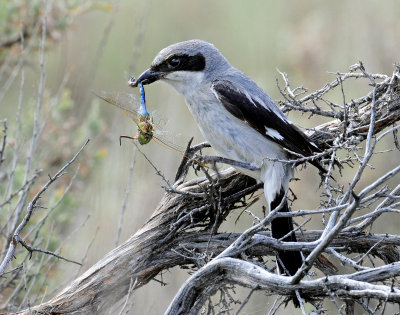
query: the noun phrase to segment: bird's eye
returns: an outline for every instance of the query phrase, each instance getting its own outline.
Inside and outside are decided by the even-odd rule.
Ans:
[[[170,59],[167,62],[169,67],[171,68],[175,68],[179,66],[180,64],[180,59],[175,57]]]

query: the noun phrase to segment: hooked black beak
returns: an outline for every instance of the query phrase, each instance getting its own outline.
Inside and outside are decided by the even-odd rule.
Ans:
[[[153,70],[150,68],[141,74],[138,79],[135,80],[132,76],[128,82],[128,85],[132,87],[137,87],[139,83],[142,83],[144,85],[150,84],[162,78],[162,74]]]

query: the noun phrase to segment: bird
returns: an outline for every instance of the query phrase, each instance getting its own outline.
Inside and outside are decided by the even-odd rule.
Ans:
[[[294,156],[309,157],[322,150],[303,132],[287,118],[266,92],[244,73],[233,67],[214,45],[202,40],[195,39],[176,43],[161,50],[154,59],[149,69],[143,72],[137,79],[131,78],[127,84],[135,88],[139,83],[146,85],[158,81],[166,82],[183,95],[190,111],[205,138],[222,157],[255,166],[255,169],[238,168],[239,171],[264,183],[264,193],[270,211],[279,208],[280,213],[290,211],[287,197],[290,182],[294,173],[294,165],[283,162]],[[278,274],[292,277],[303,264],[302,256],[299,251],[290,251],[278,250],[276,256]],[[292,217],[279,217],[272,220],[271,225],[272,237],[287,242],[297,242],[293,229]],[[324,174],[325,170],[315,158],[309,162],[320,170]]]

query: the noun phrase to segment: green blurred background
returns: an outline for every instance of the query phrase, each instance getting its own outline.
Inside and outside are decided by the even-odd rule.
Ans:
[[[397,0],[376,1],[370,0],[344,1],[298,1],[294,0],[272,1],[194,1],[176,0],[127,1],[92,3],[92,6],[73,15],[73,20],[66,30],[58,32],[49,43],[45,57],[46,77],[46,100],[51,103],[52,96],[63,90],[61,100],[54,107],[46,106],[44,112],[51,116],[53,122],[48,124],[42,134],[35,164],[47,172],[66,162],[86,138],[92,139],[81,162],[80,177],[74,188],[70,202],[63,209],[65,217],[62,234],[68,235],[90,215],[88,221],[63,248],[62,255],[80,260],[93,239],[84,268],[85,270],[115,246],[116,235],[133,152],[132,144],[125,140],[120,147],[118,139],[120,135],[135,135],[135,125],[117,110],[95,99],[89,90],[134,91],[126,85],[130,75],[137,76],[148,67],[159,50],[172,43],[197,38],[214,43],[233,65],[251,77],[277,101],[282,98],[276,85],[277,69],[287,73],[293,87],[301,85],[311,90],[319,88],[336,77],[328,72],[346,72],[349,66],[361,60],[369,72],[391,74],[394,62],[399,62],[400,40],[400,6]],[[133,234],[149,217],[163,195],[162,180],[141,154],[137,153],[132,188],[124,218],[121,242]],[[185,105],[183,97],[163,82],[146,86],[147,105],[149,109],[158,111],[168,118],[168,130],[179,135],[175,141],[183,147],[193,135],[195,143],[204,140]],[[167,287],[154,282],[140,289],[135,294],[132,314],[158,314],[162,313],[186,277],[186,272],[172,270],[163,274]],[[310,209],[319,206],[317,172],[309,168],[296,174],[302,181],[293,183],[292,187],[299,198],[292,207],[299,209]],[[141,149],[171,182],[181,158],[180,154],[152,143]],[[22,119],[31,119],[39,82],[38,52],[33,52],[26,67],[25,99]],[[15,129],[14,121],[20,86],[16,82],[0,104],[0,118],[7,117],[11,130]],[[246,309],[247,314],[266,314],[274,301],[259,294],[253,298]],[[60,283],[67,280],[76,268],[62,262],[62,266],[49,281]],[[380,174],[399,163],[398,153],[393,153],[384,161],[374,158]],[[290,118],[302,127],[312,127],[323,121],[290,113]],[[370,88],[365,84],[355,85],[345,86],[348,99],[362,95]],[[241,231],[248,225],[250,218],[225,228],[230,231]],[[385,224],[385,232],[398,232],[398,220]],[[25,151],[28,147],[30,124],[26,122],[24,126]],[[354,172],[348,169],[341,181],[346,184]],[[306,228],[320,228],[321,224],[319,218]],[[341,103],[342,95],[332,95],[332,100]],[[371,178],[375,178],[374,171],[370,171]],[[257,215],[262,215],[258,205]]]

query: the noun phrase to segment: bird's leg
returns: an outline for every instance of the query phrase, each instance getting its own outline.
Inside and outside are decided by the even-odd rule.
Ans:
[[[189,168],[195,160],[193,158],[194,154],[199,151],[200,151],[204,148],[210,147],[210,145],[206,142],[201,143],[193,146],[193,148],[191,145],[193,140],[193,136],[189,142],[185,151],[183,155],[183,158],[176,174],[175,179],[175,183],[179,180],[183,181],[186,176],[188,172]]]
[[[254,165],[226,158],[217,156],[198,156],[195,158],[199,160],[203,163],[211,163],[209,164],[221,163],[229,165],[236,167],[238,167],[253,171],[259,170],[259,167],[254,166]]]

